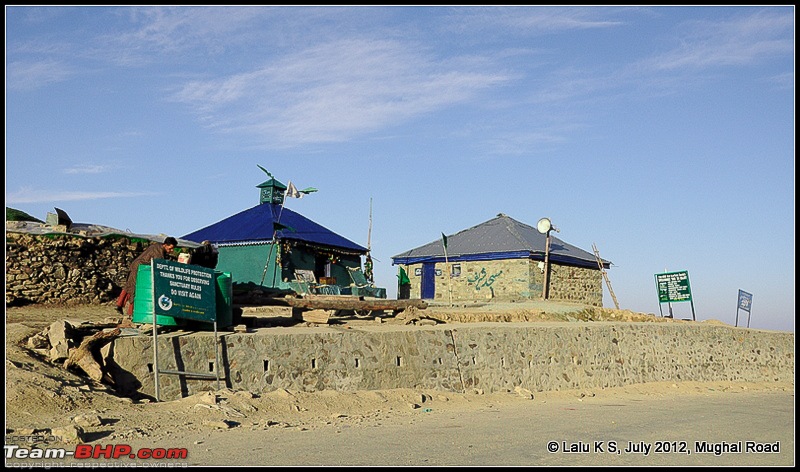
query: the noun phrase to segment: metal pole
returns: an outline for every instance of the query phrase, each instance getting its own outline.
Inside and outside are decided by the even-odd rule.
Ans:
[[[153,341],[154,363],[155,394],[155,398],[158,403],[160,401],[159,388],[159,375],[157,341],[157,329],[156,316],[154,312],[153,317]]]
[[[217,319],[215,313],[214,324],[214,336],[215,364],[216,384],[217,390],[220,390],[220,374],[219,353],[218,355],[219,347],[219,341],[217,327]]]
[[[446,270],[448,274],[448,281],[449,301],[451,307],[453,305],[452,292],[452,275],[449,263],[446,263]]]
[[[444,251],[445,255],[445,270],[447,273],[448,280],[448,284],[449,300],[450,306],[452,306],[452,275],[450,272],[450,268],[448,260],[447,250],[445,245]]]
[[[542,298],[546,301],[548,298],[549,270],[550,272],[549,262],[550,238],[550,234],[551,230],[548,230],[546,234],[545,261],[544,259],[545,267],[544,272],[543,287],[543,291]]]
[[[158,403],[160,401],[159,394],[159,370],[158,361],[157,338],[157,325],[156,302],[157,304],[155,285],[155,265],[151,262],[151,288],[152,292],[151,296],[153,301],[152,306],[152,321],[153,343],[153,347],[154,359],[153,363],[154,375],[155,398]]]
[[[262,287],[264,282],[271,258],[272,251],[277,243],[276,231],[274,231],[273,236],[272,242],[271,242],[269,250],[268,255],[262,275],[262,278],[260,284]],[[275,271],[273,271],[273,282],[272,280],[273,288],[275,285]]]
[[[275,280],[278,268],[277,267],[277,250],[279,250],[276,246],[278,243],[277,233],[277,229],[275,229],[275,223],[280,224],[280,221],[285,203],[286,196],[288,192],[288,188],[284,193],[284,196],[279,213],[277,220],[273,222],[273,236],[272,241],[265,266],[262,274],[262,278],[260,284],[262,287],[264,282],[265,278],[267,272],[273,249],[276,249],[276,263],[273,268],[273,273],[272,286],[274,289],[276,285]]]
[[[673,318],[674,318],[672,308],[671,302],[669,300],[668,303],[668,311],[669,315],[666,317]],[[667,267],[665,267],[664,272],[665,273],[669,272],[668,271]],[[669,299],[669,296],[668,297]]]

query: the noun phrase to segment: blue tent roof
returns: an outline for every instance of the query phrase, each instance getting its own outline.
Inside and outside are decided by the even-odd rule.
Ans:
[[[449,261],[469,261],[526,258],[537,260],[544,260],[546,236],[534,228],[501,213],[495,218],[447,237],[447,255]],[[551,241],[549,257],[551,261],[569,265],[591,268],[598,268],[597,260],[593,254],[562,241],[551,234]],[[394,265],[401,264],[414,264],[424,262],[445,262],[445,257],[442,238],[392,257]],[[602,259],[604,268],[609,268],[611,263]]]
[[[278,204],[263,203],[208,226],[186,235],[181,238],[192,241],[201,242],[207,240],[217,245],[235,245],[262,244],[272,240],[274,228],[282,228],[277,231],[277,239],[282,240],[294,240],[302,242],[347,250],[366,255],[367,249],[339,235],[295,212]]]

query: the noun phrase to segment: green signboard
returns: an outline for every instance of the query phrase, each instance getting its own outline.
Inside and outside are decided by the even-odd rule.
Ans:
[[[690,285],[687,271],[682,271],[658,274],[655,274],[656,282],[660,303],[681,302],[692,300]]]
[[[214,270],[195,265],[178,263],[164,259],[154,259],[152,266],[154,311],[156,315],[164,315],[176,318],[182,318],[210,322],[216,321],[216,287]]]

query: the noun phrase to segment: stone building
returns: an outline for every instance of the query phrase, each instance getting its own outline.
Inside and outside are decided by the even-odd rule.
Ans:
[[[445,301],[470,301],[489,300],[506,301],[542,298],[545,278],[546,235],[535,228],[502,214],[488,221],[394,256],[392,263],[404,271],[410,283],[405,297]],[[595,255],[552,236],[549,254],[548,299],[603,306],[602,272]],[[608,269],[612,263],[601,259],[603,269]],[[403,286],[398,292],[403,293]],[[445,238],[447,245],[445,254]]]

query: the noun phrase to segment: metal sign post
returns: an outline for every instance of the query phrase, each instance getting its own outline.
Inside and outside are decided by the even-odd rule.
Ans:
[[[550,266],[549,257],[551,242],[551,229],[546,230],[545,254],[544,261],[543,288],[542,296],[543,300],[547,300],[549,295],[549,280]]]
[[[546,235],[545,247],[543,279],[542,298],[543,300],[547,300],[549,296],[549,283],[550,267],[549,256],[551,241],[551,237],[550,232],[553,231],[560,232],[560,230],[553,225],[549,218],[543,217],[537,223],[537,230],[541,233]]]
[[[153,337],[155,392],[156,401],[160,401],[159,378],[160,373],[213,379],[217,380],[217,391],[220,388],[217,321],[216,316],[216,284],[214,270],[195,265],[183,264],[163,259],[153,259],[152,264],[153,310]],[[214,334],[215,373],[211,374],[159,369],[157,349],[157,319],[160,315],[214,323]]]
[[[661,303],[668,303],[670,308],[670,315],[672,315],[671,303],[689,301],[691,305],[692,315],[693,322],[696,320],[688,274],[687,270],[678,272],[672,272],[659,274],[655,274],[655,279],[659,297],[659,307],[661,311]]]

